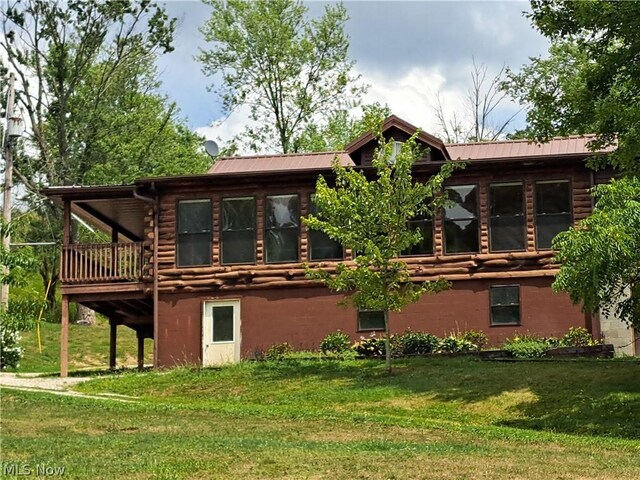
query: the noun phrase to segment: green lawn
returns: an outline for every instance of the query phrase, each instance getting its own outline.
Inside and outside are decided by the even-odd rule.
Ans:
[[[65,467],[65,478],[204,479],[288,478],[439,479],[640,479],[640,363],[633,361],[585,361],[494,363],[461,358],[443,359],[397,360],[395,374],[388,377],[378,361],[301,361],[245,363],[220,369],[179,369],[167,372],[131,373],[98,378],[78,388],[87,393],[116,393],[137,397],[134,403],[61,397],[4,390],[2,400],[2,447],[4,461]]]
[[[109,324],[103,320],[95,325],[85,326],[70,323],[69,330],[69,369],[103,368],[108,366],[109,344]],[[36,331],[21,332],[22,339],[20,343],[25,349],[25,353],[18,369],[11,369],[7,371],[26,372],[39,372],[50,373],[59,371],[60,345],[60,324],[41,322],[41,335],[43,351],[39,353]],[[130,366],[137,365],[137,340],[135,332],[128,327],[118,326],[117,361],[118,366]],[[145,339],[145,363],[152,363],[153,353],[153,342],[149,339]]]

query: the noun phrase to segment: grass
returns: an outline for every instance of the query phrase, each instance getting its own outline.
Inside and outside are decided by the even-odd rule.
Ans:
[[[85,326],[74,324],[69,324],[69,363],[70,369],[103,368],[108,365],[109,347],[109,324],[105,321],[100,321],[94,326]],[[41,321],[42,354],[38,349],[38,342],[35,330],[21,333],[22,338],[20,345],[24,347],[25,351],[18,369],[8,369],[8,371],[53,373],[59,371],[60,347],[60,325]],[[119,326],[117,342],[117,366],[137,365],[137,340],[135,332],[127,327]],[[145,339],[145,362],[151,364],[153,355],[153,342],[149,339]]]
[[[500,478],[609,479],[640,478],[640,362],[586,361],[494,363],[462,358],[397,360],[395,374],[387,377],[380,361],[301,361],[244,363],[219,369],[178,369],[167,372],[131,373],[103,377],[81,385],[78,389],[91,394],[110,392],[139,397],[135,403],[56,397],[32,392],[3,391],[2,445],[4,461],[65,466],[65,478],[197,478],[354,478],[493,479]]]

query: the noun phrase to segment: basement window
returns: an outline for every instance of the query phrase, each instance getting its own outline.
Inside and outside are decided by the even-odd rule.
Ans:
[[[212,237],[212,212],[210,199],[201,199],[197,200],[186,200],[178,202],[177,215],[177,267],[194,266],[206,266],[211,264],[212,252],[211,253]]]
[[[491,326],[514,325],[520,325],[520,285],[500,285],[490,287],[490,294]]]
[[[385,331],[384,312],[379,310],[358,310],[358,331]]]

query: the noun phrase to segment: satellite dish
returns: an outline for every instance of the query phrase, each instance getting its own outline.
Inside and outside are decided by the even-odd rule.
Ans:
[[[219,148],[216,142],[212,140],[208,140],[204,142],[204,147],[207,154],[212,158],[217,156],[219,152]]]

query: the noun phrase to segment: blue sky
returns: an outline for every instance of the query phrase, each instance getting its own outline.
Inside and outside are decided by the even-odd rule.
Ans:
[[[350,57],[356,61],[356,70],[371,87],[365,101],[387,103],[394,113],[428,131],[434,131],[433,103],[435,93],[439,92],[448,111],[460,111],[462,99],[469,88],[472,58],[487,65],[490,72],[496,72],[504,65],[517,69],[531,57],[545,53],[548,43],[532,26],[522,13],[529,8],[528,2],[514,1],[419,1],[408,2],[386,1],[349,1],[344,3],[350,16],[346,29],[350,37]],[[158,62],[164,92],[178,104],[189,125],[209,138],[225,141],[240,131],[247,121],[246,112],[239,111],[226,118],[214,93],[206,91],[213,80],[205,76],[195,58],[200,48],[208,48],[198,29],[209,16],[210,7],[198,1],[166,1],[168,13],[180,19],[175,39],[175,51],[162,57]],[[322,15],[325,2],[307,2],[310,16]],[[505,105],[499,115],[507,116],[518,108],[514,105]],[[524,117],[521,113],[518,125],[523,126]]]

